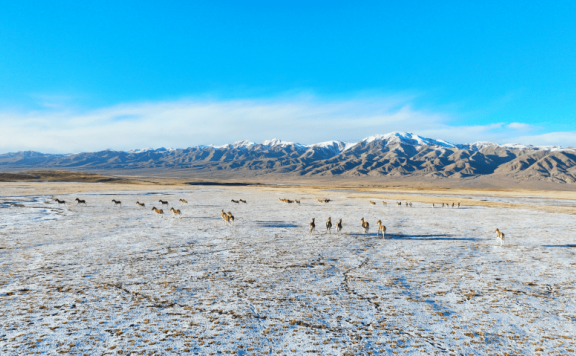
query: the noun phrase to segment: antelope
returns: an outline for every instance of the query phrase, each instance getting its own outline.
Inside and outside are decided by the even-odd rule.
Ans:
[[[384,201],[382,201],[383,205],[386,206],[387,206],[387,203]]]
[[[121,201],[118,201],[114,199],[112,199],[112,201],[114,204],[114,206],[121,206],[122,202],[121,204]]]
[[[434,209],[435,205],[433,202],[433,207]]]
[[[339,219],[339,221],[336,226],[336,230],[338,234],[339,234],[342,229],[342,219]]]
[[[227,213],[228,221],[231,224],[235,223],[234,222],[234,217],[231,212],[229,212]]]
[[[458,202],[457,207],[458,205],[458,210],[460,207],[460,202]]]
[[[329,217],[326,223],[326,233],[329,234],[331,233],[332,224],[331,219],[331,217]]]
[[[412,202],[411,203],[410,201],[409,206],[412,207]]]
[[[315,223],[315,218],[312,218],[312,220],[309,224],[309,233],[312,234],[313,234],[314,231],[316,226]]]
[[[159,200],[160,203],[161,201],[162,206],[166,205],[167,207],[169,205],[168,201]]]
[[[397,206],[401,206],[403,204],[400,202],[396,202]]]
[[[164,213],[165,212],[161,209],[158,209],[154,207],[151,210],[155,212],[157,216],[163,217]]]
[[[362,227],[364,234],[368,233],[369,231],[369,223],[363,220],[365,219],[363,217],[361,220]]]
[[[455,205],[456,204],[452,203],[452,207],[453,209]]]
[[[84,204],[82,205],[87,205],[85,200],[82,200],[78,198],[74,199],[77,201],[77,205]]]
[[[375,205],[377,204],[373,201],[370,201],[370,204]]]
[[[295,203],[300,204],[300,200],[294,200]]]
[[[179,201],[183,204],[188,204],[188,202],[187,201],[183,199],[179,199]]]
[[[377,236],[380,234],[382,234],[382,237],[385,238],[386,228],[382,223],[380,219],[377,223],[378,227]]]
[[[170,210],[174,215],[175,216],[179,216],[177,217],[181,218],[181,210],[172,208]]]
[[[286,203],[291,204],[295,202],[292,200],[286,200]]]
[[[442,204],[442,208],[443,208],[445,204],[443,202]]]
[[[136,204],[141,207],[145,207],[145,203],[141,203],[138,201],[137,200]]]
[[[503,232],[499,232],[501,231],[497,228],[495,231],[497,240],[501,241],[500,242],[501,247],[505,236]]]
[[[318,199],[319,204],[320,203],[323,203],[324,201],[320,199]]]
[[[226,222],[228,222],[228,216],[222,209],[221,211],[221,215],[222,219]]]
[[[329,199],[324,199],[324,203],[328,203],[332,200]]]
[[[282,202],[286,202],[288,200],[285,198],[280,198],[278,199]]]
[[[240,202],[236,200],[231,200],[232,203],[238,204]]]
[[[240,199],[239,201],[242,203],[246,204],[248,202],[246,200]]]
[[[67,203],[63,200],[55,199],[55,200],[59,206],[61,204],[65,204]]]

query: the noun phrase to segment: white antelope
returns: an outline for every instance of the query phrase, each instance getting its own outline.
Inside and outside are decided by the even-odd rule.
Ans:
[[[329,217],[326,223],[326,233],[329,234],[331,233],[332,224],[331,219],[331,217]]]
[[[363,233],[365,234],[369,232],[369,224],[366,220],[365,222],[363,217],[361,220],[362,230],[363,228]]]
[[[163,217],[164,213],[165,212],[161,209],[158,209],[154,207],[153,206],[152,211],[154,211],[155,212],[157,216]]]
[[[382,223],[380,219],[377,223],[378,227],[377,237],[380,234],[382,234],[382,237],[385,238],[386,230],[386,228]]]
[[[309,233],[312,234],[315,230],[316,225],[315,224],[315,218],[312,218],[312,220],[309,224]]]
[[[174,216],[178,216],[180,219],[182,214],[181,211],[182,210],[172,208],[170,210],[173,214]]]
[[[502,246],[504,238],[505,238],[505,234],[502,232],[497,228],[495,231],[497,240],[501,241],[500,242],[501,247]]]

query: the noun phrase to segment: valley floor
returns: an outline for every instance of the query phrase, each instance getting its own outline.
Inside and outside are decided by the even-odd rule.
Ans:
[[[59,207],[41,184],[27,186],[23,183],[0,187],[0,355],[50,354],[160,354],[241,355],[318,353],[326,355],[411,354],[415,355],[574,354],[576,350],[575,215],[531,209],[465,205],[460,208],[438,208],[414,198],[413,208],[398,206],[389,199],[387,207],[369,193],[350,198],[350,192],[240,187],[111,187],[99,184],[98,189],[86,189],[74,184],[58,186],[58,198],[69,202]],[[160,219],[151,210],[162,198],[183,212],[181,220],[168,214]],[[325,234],[323,226],[328,217],[344,220],[343,234]],[[235,225],[227,227],[220,217],[221,209],[234,213]],[[376,221],[381,219],[388,229],[386,238],[376,238]],[[360,232],[360,218],[365,218],[373,227],[368,235]],[[507,235],[502,247],[493,236],[497,226]],[[309,236],[307,223],[315,216],[318,230]],[[301,199],[301,205],[281,203],[278,198]],[[86,199],[88,206],[72,205],[74,198]],[[246,199],[248,204],[233,204],[230,199]],[[317,198],[332,198],[331,203],[319,204]],[[122,207],[114,207],[111,199],[122,200]],[[146,202],[146,208],[137,207],[135,201]],[[438,198],[440,202],[455,199],[451,197]],[[190,203],[186,205],[177,202],[182,198]],[[556,202],[548,198],[539,203]]]

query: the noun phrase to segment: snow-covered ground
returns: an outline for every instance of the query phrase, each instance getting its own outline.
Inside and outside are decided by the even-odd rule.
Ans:
[[[477,207],[435,208],[415,202],[412,208],[369,204],[368,199],[349,199],[345,193],[331,192],[326,196],[283,192],[279,189],[201,187],[196,189],[163,191],[156,195],[131,191],[57,196],[70,202],[77,197],[87,200],[88,206],[59,206],[48,196],[0,197],[0,355],[47,354],[202,354],[294,354],[317,353],[329,355],[396,354],[572,354],[576,352],[575,254],[576,216],[532,210]],[[160,207],[159,198],[184,212],[182,218],[156,217],[151,206]],[[344,220],[343,234],[323,234],[324,223],[328,217]],[[389,233],[385,240],[375,236],[376,220],[382,219]],[[233,212],[236,224],[227,227],[220,217],[221,209]],[[363,216],[373,227],[369,235],[361,234],[359,221]],[[496,226],[507,235],[502,247],[493,236]],[[315,216],[318,232],[308,235],[308,223]],[[281,203],[278,198],[302,199],[301,205]],[[333,199],[328,205],[316,202],[319,197]],[[233,204],[230,199],[247,199],[247,204]],[[113,206],[111,199],[122,200],[122,208]],[[146,208],[137,207],[135,201],[146,202]],[[179,204],[179,198],[188,199],[189,205]]]

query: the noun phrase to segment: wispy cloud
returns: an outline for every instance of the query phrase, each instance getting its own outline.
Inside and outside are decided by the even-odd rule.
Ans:
[[[222,144],[244,139],[260,142],[266,139],[275,138],[303,143],[313,143],[332,139],[357,140],[374,134],[395,131],[405,131],[458,143],[486,140],[502,143],[509,142],[568,145],[574,141],[574,133],[556,133],[528,135],[532,127],[521,123],[503,123],[475,126],[459,126],[456,119],[449,114],[413,109],[409,98],[396,97],[327,101],[309,97],[299,97],[290,99],[207,101],[188,100],[124,104],[83,112],[66,109],[30,112],[0,112],[0,152],[27,150],[47,152],[69,152],[92,151],[110,148],[120,150],[149,147],[187,147],[202,144]]]

